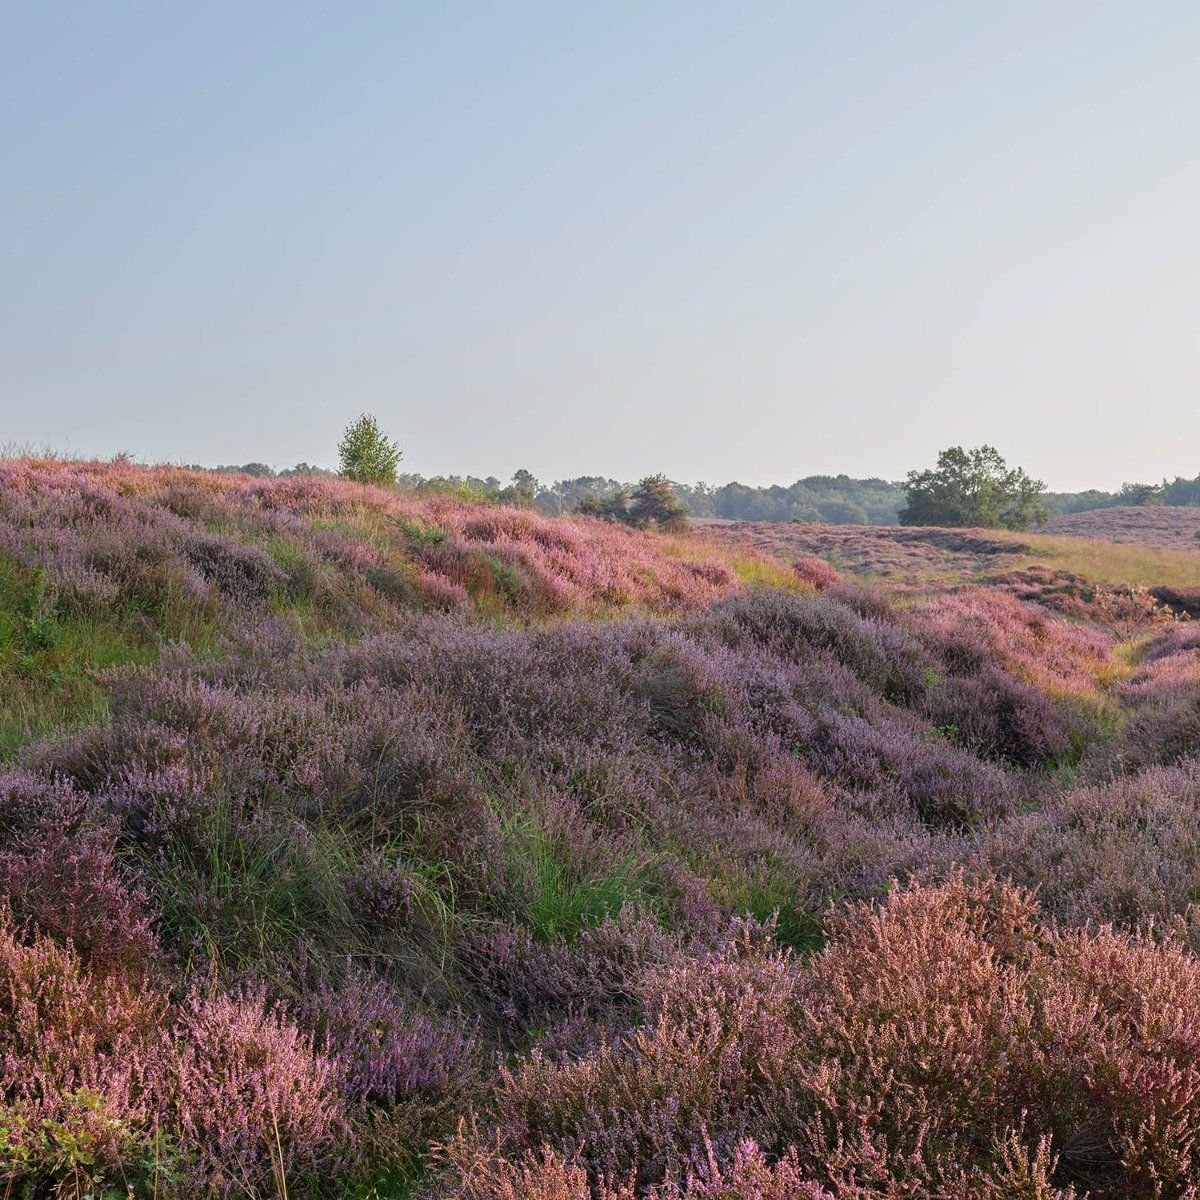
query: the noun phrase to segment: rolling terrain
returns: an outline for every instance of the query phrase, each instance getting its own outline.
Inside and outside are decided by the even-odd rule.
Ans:
[[[1200,507],[1152,505],[1141,507],[1110,507],[1053,517],[1044,528],[1047,533],[1067,536],[1100,539],[1116,542],[1130,542],[1170,548],[1193,549],[1200,547]]]
[[[670,537],[495,505],[421,499],[332,479],[214,475],[176,468],[24,459],[0,462],[0,1176],[11,1196],[442,1197],[464,1200],[875,1200],[1106,1200],[1200,1196],[1200,627],[1159,592],[1200,587],[1200,552],[1180,547],[986,532],[729,523]]]

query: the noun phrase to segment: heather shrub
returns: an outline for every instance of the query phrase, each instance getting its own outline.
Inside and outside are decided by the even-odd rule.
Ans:
[[[1109,742],[1095,746],[1085,760],[1084,767],[1091,779],[1098,780],[1114,774],[1130,774],[1158,765],[1172,765],[1200,756],[1200,678],[1186,678],[1181,685],[1145,695],[1139,699],[1114,737]]]
[[[1015,816],[981,839],[976,855],[976,870],[1007,876],[1029,889],[1036,888],[1042,908],[1066,925],[1112,923],[1129,929],[1150,918],[1163,920],[1186,911],[1200,893],[1200,777],[1194,768],[1153,768],[1137,775],[1072,790],[1060,798],[1050,798],[1039,810]]]
[[[933,672],[919,709],[942,735],[979,756],[1007,761],[1022,767],[1036,767],[1066,755],[1093,732],[1080,715],[1068,725],[1062,710],[1034,688],[988,663],[969,673],[943,676]]]
[[[337,988],[324,983],[301,1001],[296,1013],[297,1019],[313,1032],[317,1048],[335,1065],[338,1088],[349,1103],[356,1105],[386,1105],[417,1096],[437,1101],[464,1089],[474,1068],[475,1046],[462,1021],[436,1020],[415,1008],[382,979],[356,973]]]
[[[590,1186],[586,1170],[547,1147],[513,1162],[500,1156],[484,1154],[461,1138],[450,1146],[447,1156],[458,1174],[453,1194],[459,1200],[625,1200],[634,1200],[639,1194],[647,1200],[769,1200],[834,1200],[830,1193],[801,1177],[793,1155],[771,1164],[751,1139],[746,1139],[735,1148],[733,1161],[723,1168],[716,1160],[709,1145],[707,1157],[688,1169],[682,1181],[672,1180],[639,1193],[631,1184],[601,1183],[597,1189]]]
[[[809,555],[805,555],[795,560],[792,565],[794,573],[798,579],[819,593],[841,584],[842,579],[837,570],[826,560]]]
[[[21,941],[7,911],[0,914],[0,1177],[10,1190],[80,1194],[126,1176],[134,1180],[151,1159],[156,1096],[161,1080],[160,1025],[167,1011],[164,998],[137,976],[91,974],[72,949],[42,937]]]
[[[827,597],[813,599],[779,591],[760,591],[715,605],[710,619],[716,631],[733,645],[752,643],[786,660],[798,661],[816,651],[826,651],[879,694],[892,701],[904,701],[921,693],[928,661],[917,642],[905,631],[880,619],[862,616],[844,604]]]
[[[251,610],[265,606],[275,590],[288,585],[288,576],[263,548],[255,546],[243,546],[226,538],[196,534],[190,537],[181,548],[185,559],[206,581],[211,582],[226,599]]]
[[[1200,987],[1200,961],[1180,945],[1101,929],[1063,934],[1040,922],[1032,896],[1009,885],[953,878],[940,887],[913,887],[831,918],[829,947],[806,968],[749,944],[667,968],[645,982],[642,1025],[576,1059],[553,1062],[535,1052],[518,1071],[503,1074],[495,1130],[456,1152],[467,1169],[515,1179],[549,1148],[568,1174],[581,1168],[590,1182],[627,1180],[639,1188],[702,1181],[698,1165],[725,1177],[751,1137],[760,1153],[840,1195],[1068,1197],[1075,1192],[1099,1197],[1185,1195],[1193,1174],[1192,1146],[1200,1128],[1200,1081],[1193,1014]]]
[[[980,570],[1006,564],[1014,544],[960,533],[800,530],[771,535],[796,566],[603,523],[310,477],[259,479],[129,465],[0,462],[0,746],[21,764],[0,774],[0,1165],[12,1193],[204,1195],[385,1193],[406,1187],[467,1197],[709,1198],[1156,1200],[1194,1195],[1196,959],[1196,637],[1140,593],[1088,591],[1078,578],[1030,570],[979,588]],[[894,588],[844,583],[826,559],[894,578]],[[450,1138],[439,1175],[427,1147]]]
[[[575,1051],[596,1045],[613,1026],[627,1027],[638,1009],[644,979],[653,972],[684,958],[686,936],[665,930],[654,918],[628,907],[592,926],[583,928],[573,942],[536,940],[524,926],[505,926],[468,930],[457,949],[463,974],[472,982],[475,1005],[505,1041],[521,1042],[530,1028],[552,1031],[545,1036],[559,1049]]]
[[[1177,613],[1194,618],[1200,618],[1200,587],[1179,587],[1161,586],[1152,589],[1152,594]]]
[[[25,770],[0,770],[0,836],[6,846],[24,843],[57,830],[71,834],[85,825],[90,810],[90,798],[78,790],[65,778],[54,779]]]
[[[695,967],[668,968],[651,986],[646,1024],[621,1042],[604,1045],[579,1060],[553,1064],[536,1051],[516,1073],[503,1072],[499,1101],[499,1133],[502,1146],[519,1154],[547,1144],[585,1166],[592,1178],[634,1179],[640,1187],[676,1175],[709,1134],[729,1150],[741,1138],[773,1126],[772,1100],[781,1097],[775,1068],[795,1044],[789,1019],[796,1000],[795,979],[788,965],[747,944]]]
[[[803,1015],[813,1046],[823,1047],[818,1122],[808,1126],[810,1138],[821,1131],[812,1153],[831,1153],[829,1175],[866,1181],[880,1169],[932,1191],[955,1172],[995,1174],[998,1148],[1015,1134],[1025,1146],[1042,1146],[1055,1184],[1080,1186],[1097,1196],[1153,1195],[1164,1184],[1168,1194],[1184,1194],[1196,1125],[1192,1078],[1197,1070],[1189,1018],[1181,1018],[1200,980],[1200,963],[1182,948],[1102,930],[1057,936],[1040,931],[1031,897],[1007,885],[970,885],[956,879],[944,887],[897,893],[872,914],[861,910],[836,919],[830,950],[813,966],[814,1001]],[[1137,1092],[1151,1077],[1172,1081],[1165,1091]]]
[[[151,930],[146,894],[125,882],[114,861],[111,847],[101,834],[74,838],[60,834],[46,838],[20,851],[0,851],[0,896],[7,901],[18,924],[51,936],[61,943],[71,945],[90,966],[105,972],[119,969],[148,970],[156,954],[156,940]]]
[[[1200,622],[1186,621],[1171,624],[1166,630],[1154,637],[1146,647],[1143,654],[1143,662],[1153,663],[1172,656],[1186,654],[1190,651],[1200,651]]]
[[[1056,1095],[1070,1097],[1062,1110],[1074,1118],[1059,1140],[1061,1173],[1103,1194],[1194,1196],[1200,1131],[1200,1028],[1195,1015],[1200,986],[1200,960],[1180,945],[1101,929],[1094,932],[1065,934],[1055,942],[1046,985],[1050,999],[1047,1024],[1055,1038]]]
[[[915,627],[932,645],[940,647],[966,671],[984,662],[998,663],[1049,695],[1077,699],[1093,698],[1097,685],[1114,677],[1109,638],[1098,630],[1054,616],[1038,605],[1022,602],[1002,591],[973,588],[937,598],[920,607]]]
[[[335,1169],[345,1131],[345,1108],[337,1089],[337,1070],[261,991],[238,995],[192,996],[183,1004],[174,1031],[169,1065],[170,1091],[181,1145],[191,1158],[189,1170],[194,1188],[221,1195],[254,1194],[277,1178],[293,1180]]]
[[[63,781],[52,781],[24,771],[0,773],[0,901],[6,903],[18,926],[38,931],[74,948],[89,965],[105,970],[121,967],[146,971],[157,946],[151,930],[146,896],[126,878],[114,858],[111,831],[104,822],[98,821],[90,798]]]

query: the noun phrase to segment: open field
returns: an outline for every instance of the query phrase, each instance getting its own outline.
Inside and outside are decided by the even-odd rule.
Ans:
[[[1194,580],[1193,553],[1052,536],[787,525],[712,526],[671,538],[507,507],[418,500],[333,479],[252,479],[116,463],[0,462],[0,1175],[11,1196],[442,1197],[451,1200],[1117,1200],[1195,1196],[1200,1122],[1200,630],[1147,589]]]
[[[886,526],[832,526],[801,523],[749,522],[699,522],[696,534],[711,545],[752,551],[789,561],[808,555],[826,559],[848,574],[901,587],[978,581],[1012,571],[1039,569],[1070,573],[1093,583],[1139,588],[1160,585],[1195,587],[1200,579],[1200,550],[1185,542],[1179,545],[1155,544],[1134,539],[1110,541],[1080,534],[1053,533],[1054,521],[1043,531],[1016,534],[1009,531]],[[1123,511],[1197,511],[1195,510],[1119,510]]]

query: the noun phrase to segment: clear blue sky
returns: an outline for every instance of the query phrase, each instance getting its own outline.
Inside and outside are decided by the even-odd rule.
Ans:
[[[987,441],[1058,488],[1200,472],[1200,5],[1193,3],[553,3],[536,4],[0,2],[0,439],[181,462],[332,462],[340,428],[367,409],[404,443],[408,470],[506,475],[523,465],[546,479],[596,472],[631,478],[656,469],[685,480],[784,482],[818,471],[898,477],[949,444]]]

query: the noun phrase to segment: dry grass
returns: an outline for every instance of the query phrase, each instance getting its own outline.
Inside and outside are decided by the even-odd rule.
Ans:
[[[1178,549],[1127,542],[1117,542],[1069,536],[1023,535],[1013,537],[1030,546],[1032,555],[1054,568],[1074,573],[1096,582],[1136,587],[1200,585],[1200,550]]]
[[[908,588],[970,583],[1038,565],[1095,583],[1136,588],[1159,586],[1190,587],[1200,585],[1200,550],[1042,533],[902,527],[831,526],[763,522],[735,522],[698,526],[698,535],[711,545],[773,557],[787,562],[808,554],[829,560],[841,571],[861,581]]]

